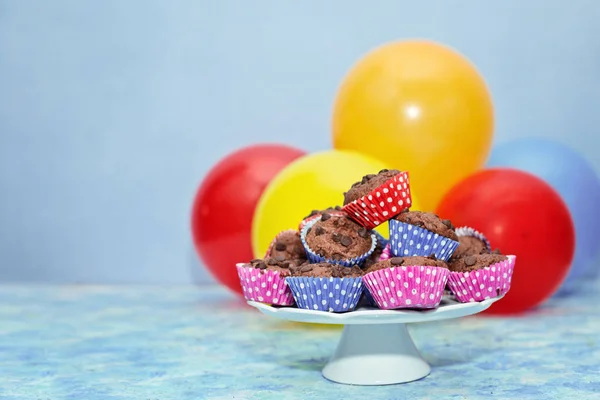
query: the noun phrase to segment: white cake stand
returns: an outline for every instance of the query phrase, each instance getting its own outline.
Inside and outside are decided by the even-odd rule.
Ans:
[[[478,313],[490,307],[490,305],[502,297],[498,297],[476,303],[459,303],[445,296],[438,308],[429,310],[381,310],[373,308],[362,308],[346,313],[333,313],[285,307],[276,307],[252,301],[247,302],[265,314],[284,320],[309,323],[332,324],[343,324],[344,328],[335,353],[321,372],[326,379],[339,383],[355,385],[381,385],[405,383],[426,377],[430,372],[431,368],[421,356],[408,332],[406,323],[427,322],[462,317]]]

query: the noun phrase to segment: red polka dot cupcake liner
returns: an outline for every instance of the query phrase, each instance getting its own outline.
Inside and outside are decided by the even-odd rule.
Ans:
[[[356,266],[361,266],[368,257],[374,252],[377,245],[377,237],[374,233],[370,235],[372,242],[369,251],[359,256],[348,259],[330,259],[317,253],[311,249],[306,240],[306,238],[308,231],[318,220],[314,220],[306,224],[301,233],[301,240],[306,252],[308,260],[312,263],[318,263],[325,262],[325,263],[341,265],[348,267]]]
[[[451,272],[448,281],[448,286],[458,301],[463,303],[472,302],[479,302],[506,294],[510,289],[512,277],[517,256],[509,255],[506,260],[475,271],[463,272]]]
[[[295,304],[294,298],[291,291],[286,282],[284,277],[280,276],[279,271],[263,270],[248,266],[247,264],[239,263],[236,267],[242,288],[244,296],[247,300],[259,302],[267,304],[285,306],[291,306]]]
[[[420,309],[436,308],[440,303],[444,293],[444,289],[450,272],[447,268],[428,266],[402,266],[382,269],[363,275],[363,282],[379,308],[384,309],[399,309],[403,308]]]
[[[405,209],[410,208],[412,201],[410,189],[408,172],[401,172],[390,179],[366,195],[346,205],[342,208],[350,217],[368,229],[372,229],[394,217]]]
[[[356,308],[364,289],[363,283],[360,277],[356,278],[335,278],[331,277],[327,278],[317,277],[288,277],[286,280],[292,292],[297,304],[298,308],[317,311],[335,312],[336,313],[352,311]]]
[[[463,226],[455,229],[455,232],[458,237],[474,237],[480,240],[485,243],[487,249],[490,251],[492,250],[491,245],[488,239],[480,232],[472,228],[467,226]]]
[[[289,233],[294,233],[299,235],[299,232],[293,229],[289,229],[281,232],[276,236],[270,244],[265,254],[265,258],[270,257],[273,249],[275,245],[282,234],[283,235]]]
[[[319,213],[312,216],[306,218],[302,221],[301,222],[299,226],[299,231],[302,231],[307,224],[321,217],[322,215],[323,214]],[[333,211],[329,212],[326,212],[332,216],[336,217],[345,216],[347,215],[347,213],[343,211]]]

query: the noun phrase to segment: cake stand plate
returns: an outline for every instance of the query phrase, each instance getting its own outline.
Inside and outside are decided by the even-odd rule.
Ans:
[[[343,324],[344,328],[336,350],[322,372],[326,379],[338,383],[356,385],[383,385],[405,383],[426,377],[430,372],[431,368],[421,356],[408,332],[406,323],[428,322],[461,317],[475,314],[485,310],[502,296],[480,302],[468,303],[459,303],[445,296],[439,307],[431,310],[381,310],[373,308],[362,308],[346,313],[333,313],[286,307],[278,307],[252,301],[247,303],[265,314],[284,320],[309,323],[332,324]]]

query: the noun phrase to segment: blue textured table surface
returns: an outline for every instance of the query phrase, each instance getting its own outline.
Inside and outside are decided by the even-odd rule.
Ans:
[[[472,317],[410,326],[412,335],[423,356],[432,366],[432,373],[423,380],[402,385],[375,387],[359,387],[334,384],[322,378],[320,371],[336,345],[341,330],[287,322],[267,317],[217,287],[57,286],[3,286],[0,291],[0,399],[268,399],[485,399],[489,398],[548,399],[600,399],[600,361],[598,304],[600,300],[600,286],[591,283],[576,296],[553,300],[536,312],[521,318]]]

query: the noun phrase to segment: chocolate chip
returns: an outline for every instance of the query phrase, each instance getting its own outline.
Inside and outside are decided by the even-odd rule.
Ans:
[[[448,229],[452,229],[453,231],[454,227],[452,223],[449,219],[444,219],[446,220],[442,220],[442,222]]]
[[[416,222],[412,223],[412,225],[419,227],[424,227],[424,223],[421,221],[414,221]]]
[[[309,227],[307,230],[307,235],[311,232],[312,228],[313,227]]]
[[[353,242],[352,238],[348,236],[342,236],[340,240],[340,243],[345,247],[346,247],[350,246]]]
[[[432,253],[433,254],[430,254],[427,258],[434,260],[438,260],[437,259],[436,255]]]
[[[398,266],[402,265],[404,263],[404,259],[401,257],[392,257],[390,260],[391,265]]]
[[[332,235],[332,240],[337,243],[340,243],[341,239],[340,234],[336,232],[335,231]]]
[[[379,171],[380,175],[382,173],[389,172],[389,169],[383,169]]]
[[[472,256],[468,256],[464,258],[464,262],[466,266],[471,266],[475,265],[477,261],[476,257]]]
[[[321,217],[321,221],[326,221],[331,218],[331,215],[327,213],[323,213]]]
[[[277,265],[278,263],[278,261],[274,258],[270,258],[267,260],[267,264],[270,265]]]
[[[402,210],[400,214],[404,213],[408,213],[410,211],[408,210],[410,209],[406,208]]]
[[[300,256],[305,257],[306,252],[305,251],[304,247],[302,245],[297,244],[294,248],[294,253]]]
[[[491,253],[500,255],[501,253],[499,249],[497,248]]]
[[[351,268],[346,267],[342,267],[342,271],[343,275],[351,275],[352,273],[352,272]]]
[[[285,243],[279,242],[277,242],[275,246],[275,250],[278,251],[285,251],[287,247]]]
[[[295,264],[290,261],[286,261],[281,264],[282,269],[283,268],[291,268],[295,267]]]
[[[369,180],[375,177],[377,175],[373,174],[369,174],[367,175],[366,176],[367,180]]]
[[[250,262],[250,264],[254,264],[258,263],[262,261],[262,259],[252,259]]]
[[[279,254],[275,256],[275,260],[279,262],[285,261],[286,257],[285,255]]]
[[[341,211],[342,210],[342,206],[341,208],[338,204],[334,209],[338,211]]]
[[[266,269],[267,267],[267,266],[264,262],[260,262],[257,264],[257,268],[261,269],[262,270]]]
[[[366,184],[364,183],[368,182],[369,178],[366,177],[368,176],[363,176],[362,181],[361,179],[361,184]]]
[[[323,234],[327,231],[320,226],[317,226],[315,229],[315,235],[318,236]]]
[[[358,229],[358,235],[363,238],[367,238],[368,236],[368,232],[366,228],[362,227]]]
[[[305,272],[309,272],[313,270],[313,266],[311,265],[305,265],[300,268],[300,272],[305,273]]]

